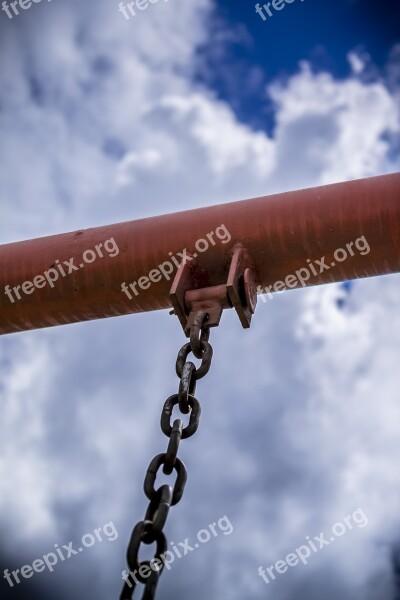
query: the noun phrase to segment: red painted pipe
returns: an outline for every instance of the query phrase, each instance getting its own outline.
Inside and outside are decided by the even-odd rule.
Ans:
[[[240,242],[247,248],[254,260],[257,284],[263,287],[274,285],[277,292],[284,286],[296,287],[391,273],[400,271],[400,173],[392,174],[193,210],[0,246],[0,334],[145,311],[168,308],[171,282],[183,249],[198,254],[197,261],[208,272],[210,286],[225,283],[233,246]],[[125,282],[125,292],[120,288]]]

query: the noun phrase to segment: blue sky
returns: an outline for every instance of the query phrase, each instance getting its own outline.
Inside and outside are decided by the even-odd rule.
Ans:
[[[127,21],[118,10],[118,3],[104,0],[39,2],[12,19],[0,12],[0,244],[251,197],[399,171],[400,159],[400,40],[397,2],[296,0],[266,23],[254,13],[254,2],[160,0]],[[213,332],[214,359],[211,374],[197,385],[203,412],[198,433],[180,447],[190,475],[183,500],[171,511],[166,531],[169,541],[194,540],[196,532],[226,515],[234,527],[230,536],[222,534],[178,562],[161,579],[158,600],[193,598],[308,600],[399,600],[399,430],[400,350],[399,275],[294,290],[259,303],[251,330],[243,331],[232,311],[224,314],[220,328]],[[0,598],[80,598],[88,592],[99,600],[118,597],[128,537],[147,507],[141,485],[151,457],[165,450],[165,438],[158,425],[164,399],[176,392],[175,357],[185,339],[176,320],[162,311],[0,337]],[[59,564],[53,573],[40,573],[11,589],[1,573],[18,568],[112,521],[120,535]],[[285,557],[308,538],[327,531],[360,508],[369,522],[355,527],[330,545],[267,585],[257,572]]]
[[[320,2],[316,0],[294,1],[265,21],[254,11],[255,3],[246,0],[234,2],[227,0],[218,2],[210,16],[209,23],[210,38],[200,50],[201,59],[197,76],[233,107],[238,118],[253,126],[270,130],[274,123],[272,106],[266,106],[265,84],[278,77],[287,77],[296,72],[300,59],[309,60],[315,72],[327,70],[336,78],[347,78],[352,71],[346,56],[351,48],[363,53],[378,71],[384,72],[390,53],[400,34],[400,5],[392,0],[377,2],[373,0],[338,0],[334,2]]]

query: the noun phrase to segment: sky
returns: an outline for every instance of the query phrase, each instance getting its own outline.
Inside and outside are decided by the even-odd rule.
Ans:
[[[367,0],[295,0],[263,21],[252,1],[160,0],[126,19],[114,1],[42,0],[10,18],[0,10],[0,244],[274,193],[399,171],[400,156],[400,5],[394,0],[375,2]],[[171,510],[166,528],[168,541],[194,543],[199,531],[219,522],[218,535],[181,558],[162,573],[157,598],[164,600],[191,598],[306,600],[400,600],[399,389],[399,274],[296,290],[259,302],[251,329],[243,331],[231,310],[211,336],[215,356],[210,374],[198,384],[197,396],[203,407],[199,432],[181,445],[180,455],[189,471],[183,500]],[[119,597],[129,534],[147,509],[142,483],[149,461],[166,447],[158,422],[165,398],[176,392],[175,357],[185,339],[177,321],[166,310],[4,336],[0,338],[0,597],[8,600],[82,597],[87,591],[99,600]],[[104,526],[103,541],[11,587],[3,575],[59,549]],[[268,582],[258,574],[324,533],[329,541],[334,526],[342,535]]]

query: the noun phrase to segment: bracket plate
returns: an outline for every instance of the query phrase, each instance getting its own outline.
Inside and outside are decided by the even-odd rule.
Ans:
[[[180,264],[171,288],[170,297],[174,312],[178,317],[186,335],[189,336],[191,326],[196,312],[200,310],[208,313],[207,327],[213,327],[218,326],[224,308],[235,308],[243,328],[249,328],[257,301],[257,297],[253,264],[247,251],[242,245],[236,245],[233,250],[227,282],[223,284],[212,286],[208,285],[209,278],[207,272],[199,267],[198,263],[190,255]]]

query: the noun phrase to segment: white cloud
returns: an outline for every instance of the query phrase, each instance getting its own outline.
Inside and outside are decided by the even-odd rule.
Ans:
[[[20,338],[16,343],[0,345],[0,362],[2,366],[1,389],[1,407],[0,434],[2,450],[0,461],[0,502],[2,515],[9,515],[1,526],[9,528],[14,538],[21,542],[49,530],[54,534],[57,528],[51,509],[52,496],[55,486],[50,477],[47,468],[49,459],[42,445],[43,439],[46,433],[46,415],[50,398],[52,365],[47,345],[28,337]]]
[[[355,75],[359,75],[364,69],[365,67],[365,63],[357,52],[349,52],[347,56],[349,62],[353,72]]]
[[[169,109],[173,122],[179,124],[190,134],[191,142],[204,149],[210,170],[216,175],[226,174],[228,176],[239,167],[244,167],[265,180],[272,170],[274,158],[273,142],[262,132],[254,132],[244,125],[238,123],[231,109],[227,105],[197,92],[189,97],[175,96],[163,98],[160,104],[164,108]]]
[[[394,171],[398,165],[398,156],[395,163],[389,158],[391,149],[390,143],[384,138],[389,134],[398,134],[400,127],[400,112],[397,100],[381,82],[365,83],[355,77],[338,82],[328,73],[313,74],[308,64],[303,62],[299,73],[291,78],[286,84],[276,83],[270,86],[269,90],[277,105],[277,130],[276,134],[282,167],[281,172],[294,166],[296,177],[301,177],[307,181],[312,173],[314,183],[329,183],[368,176],[379,173]],[[306,146],[303,139],[307,139]]]
[[[127,185],[133,181],[135,170],[147,170],[151,171],[155,170],[159,167],[162,160],[162,154],[156,149],[149,148],[140,153],[136,152],[129,152],[122,158],[118,166],[117,181],[121,186]]]

